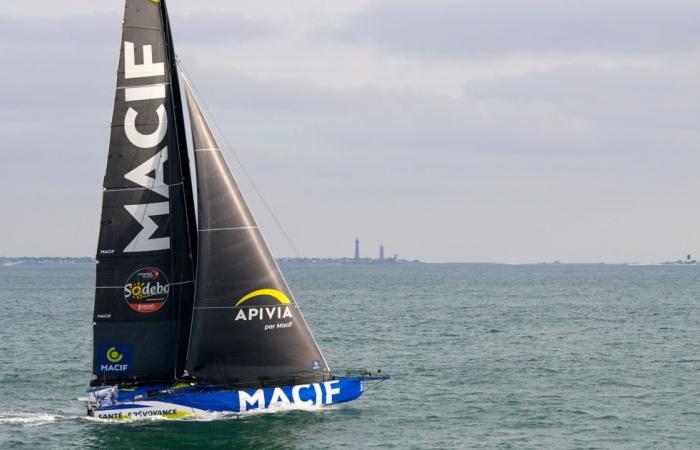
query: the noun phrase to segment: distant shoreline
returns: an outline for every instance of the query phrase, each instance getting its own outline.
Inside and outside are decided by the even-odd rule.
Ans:
[[[78,264],[95,264],[95,259],[91,257],[11,257],[0,256],[0,266],[11,266],[24,264],[41,265],[55,265]]]
[[[406,265],[421,264],[448,265],[452,264],[475,265],[530,266],[592,266],[601,265],[624,266],[700,266],[700,263],[693,262],[689,263],[684,261],[642,263],[634,262],[553,262],[518,263],[496,262],[427,262],[416,260],[407,260],[390,258],[384,260],[365,258],[356,259],[352,258],[298,258],[284,257],[275,259],[279,264],[286,265],[302,264],[307,265],[342,265],[346,266],[357,265],[365,266],[369,265],[378,266]],[[10,257],[0,256],[0,267],[7,267],[19,265],[57,265],[96,264],[96,259],[92,257]]]
[[[383,265],[406,264],[421,263],[417,260],[410,261],[393,258],[380,260],[376,259],[362,258],[358,259],[348,258],[278,258],[277,261],[282,264],[358,264],[365,265],[369,264],[376,265]],[[92,257],[10,257],[0,256],[0,266],[31,265],[58,265],[81,264],[96,264],[96,259]]]

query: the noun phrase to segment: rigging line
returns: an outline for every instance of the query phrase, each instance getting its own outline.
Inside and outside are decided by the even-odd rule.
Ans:
[[[208,116],[213,122],[231,155],[232,155],[256,194],[260,199],[268,212],[272,217],[276,224],[295,253],[299,258],[303,259],[302,255],[294,244],[289,236],[284,229],[281,223],[264,197],[240,159],[214,116],[211,112],[204,98],[200,93],[192,79],[184,66],[180,57],[177,57],[177,61],[180,67],[181,72],[185,73],[192,88],[207,112]]]
[[[315,276],[308,263],[297,248],[268,203],[255,183],[240,159],[214,116],[209,109],[207,103],[200,93],[185,67],[180,57],[176,55],[176,60],[181,72],[185,74],[192,88],[207,112],[209,118],[211,118],[220,135],[223,139],[227,150],[233,157],[248,181],[268,212],[271,216],[287,242],[291,247],[296,255],[302,262],[304,266],[309,272],[317,285],[317,288],[321,286],[318,280]]]
[[[383,382],[387,380],[384,379],[380,379],[382,380],[376,380],[376,382],[371,384],[366,388],[365,387],[364,392],[366,392],[378,386]]]

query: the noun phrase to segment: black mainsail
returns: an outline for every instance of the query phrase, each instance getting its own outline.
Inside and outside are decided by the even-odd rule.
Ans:
[[[328,375],[329,369],[293,297],[252,216],[213,136],[201,110],[186,81],[185,90],[189,111],[196,165],[198,204],[198,245],[196,294],[187,364],[188,375],[200,381],[220,385],[273,385],[317,381]]]
[[[163,0],[126,0],[119,65],[106,173],[103,186],[103,201],[97,258],[94,322],[93,385],[110,383],[169,382],[183,372],[192,310],[195,263],[192,256],[196,246],[196,227],[178,79],[168,21]]]
[[[253,218],[187,83],[185,89],[188,103],[197,174],[198,221],[195,215],[177,67],[164,0],[126,0],[122,40],[107,167],[103,188],[103,203],[98,249],[94,322],[93,385],[170,382],[184,376],[206,383],[230,386],[274,385],[318,381],[327,378],[330,370]]]

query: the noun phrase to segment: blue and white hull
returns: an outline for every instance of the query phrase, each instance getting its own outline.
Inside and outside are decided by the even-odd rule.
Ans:
[[[179,419],[184,418],[210,417],[214,415],[241,415],[256,411],[271,411],[320,408],[329,405],[347,402],[358,398],[364,392],[364,382],[368,380],[380,380],[386,377],[339,377],[333,380],[316,383],[242,390],[216,388],[197,385],[181,384],[173,386],[145,386],[122,389],[115,387],[99,389],[88,391],[88,397],[80,400],[86,401],[89,415],[99,419],[110,420],[134,420],[152,418]]]

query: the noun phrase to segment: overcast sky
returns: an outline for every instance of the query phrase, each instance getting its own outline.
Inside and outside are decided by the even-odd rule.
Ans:
[[[210,0],[203,2],[168,0],[177,52],[212,114],[303,256],[350,256],[356,236],[362,241],[363,256],[376,256],[381,242],[390,254],[430,261],[535,262],[557,260],[577,262],[669,260],[700,251],[700,3],[695,0],[590,0],[585,2],[542,0],[342,0]],[[4,0],[0,20],[0,149],[0,255],[94,255],[120,37],[121,0]],[[235,164],[231,165],[276,256],[295,255]]]

